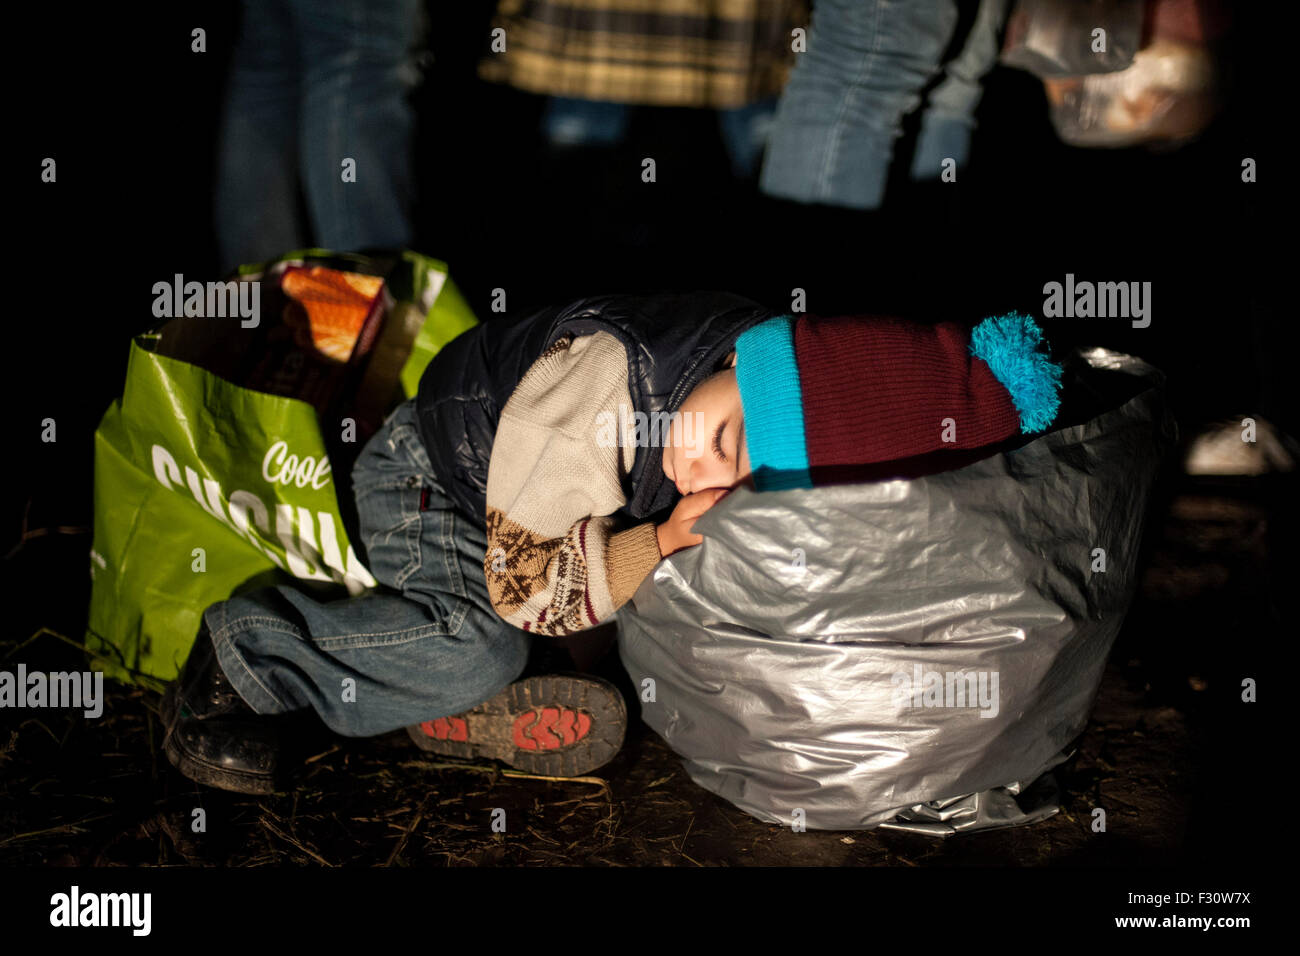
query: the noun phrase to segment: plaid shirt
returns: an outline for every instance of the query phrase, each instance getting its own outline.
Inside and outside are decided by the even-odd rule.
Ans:
[[[506,51],[486,54],[479,66],[479,75],[486,81],[508,83],[527,92],[634,104],[731,109],[779,94],[793,65],[792,29],[808,26],[809,0],[500,0],[492,26],[504,28]]]

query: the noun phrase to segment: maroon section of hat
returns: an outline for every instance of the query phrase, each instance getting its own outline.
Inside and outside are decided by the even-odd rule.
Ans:
[[[795,322],[794,343],[802,393],[807,451],[810,469],[886,462],[939,452],[979,448],[1005,440],[1019,431],[1019,416],[1008,393],[982,360],[969,355],[969,332],[953,321],[932,325],[895,318],[859,316],[829,317],[804,316]],[[944,441],[946,429],[954,441]]]

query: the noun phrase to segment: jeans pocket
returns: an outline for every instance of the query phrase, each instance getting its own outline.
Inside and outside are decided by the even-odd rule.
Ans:
[[[400,589],[404,581],[419,570],[422,560],[420,545],[420,511],[421,489],[418,476],[393,475],[380,482],[372,482],[354,489],[360,536],[366,555],[369,569],[376,580],[392,588]]]
[[[410,466],[413,471],[423,477],[432,477],[431,473],[432,469],[431,462],[419,431],[414,424],[402,424],[394,429],[392,437],[400,450],[404,461]]]
[[[386,435],[387,448],[402,462],[410,467],[412,471],[426,477],[431,474],[431,463],[421,434],[415,399],[413,398],[398,406],[382,430]]]
[[[408,549],[404,566],[394,579],[394,585],[409,599],[423,604],[431,609],[451,634],[458,634],[471,603],[463,564],[467,559],[476,560],[457,536],[457,518],[451,505],[436,485],[417,479],[409,486],[412,496],[409,503],[415,509],[414,520],[406,528]]]
[[[372,485],[389,483],[397,476],[428,474],[430,461],[420,435],[412,399],[393,410],[363,448],[353,464],[352,472],[353,486],[359,489]]]

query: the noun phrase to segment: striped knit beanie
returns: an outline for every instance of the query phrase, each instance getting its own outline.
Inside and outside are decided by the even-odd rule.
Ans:
[[[1014,313],[986,319],[969,332],[953,321],[930,325],[895,318],[780,316],[753,327],[738,337],[736,366],[752,472],[757,490],[775,490],[895,477],[911,478],[959,467],[991,454],[995,446],[1017,435],[1044,431],[1056,417],[1062,369],[1038,350],[1043,334],[1031,318]]]

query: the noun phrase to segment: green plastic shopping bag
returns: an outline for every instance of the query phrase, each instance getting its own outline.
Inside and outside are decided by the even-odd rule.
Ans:
[[[305,249],[264,264],[240,267],[238,281],[259,283],[264,306],[259,335],[241,328],[238,318],[177,317],[132,339],[123,395],[107,409],[95,434],[92,593],[86,640],[87,652],[108,677],[128,683],[154,684],[175,678],[188,653],[206,608],[242,587],[291,582],[304,589],[355,595],[376,584],[348,540],[336,487],[338,476],[393,406],[414,395],[424,369],[445,343],[477,323],[442,262],[410,252],[372,258]],[[380,290],[366,319],[367,356],[356,362],[358,347],[347,362],[319,360],[320,373],[302,359],[319,333],[316,319],[288,332],[290,311],[307,312],[284,297],[289,275],[304,283],[341,274]],[[312,306],[328,316],[333,292],[329,287]],[[306,391],[312,381],[311,401],[273,391]],[[265,389],[248,387],[249,379],[267,384]]]

